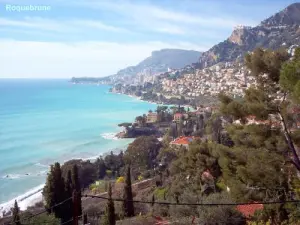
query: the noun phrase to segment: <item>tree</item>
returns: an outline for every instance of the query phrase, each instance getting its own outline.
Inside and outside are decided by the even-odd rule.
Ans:
[[[104,178],[106,174],[106,168],[105,163],[102,157],[98,158],[96,162],[98,174],[98,178],[100,179],[104,179]]]
[[[268,120],[272,114],[280,124],[281,126],[281,132],[284,137],[287,144],[287,148],[291,153],[292,156],[286,160],[291,162],[300,172],[300,160],[296,149],[294,137],[289,130],[288,119],[290,118],[288,110],[289,106],[298,102],[300,98],[297,97],[300,73],[299,71],[300,65],[297,54],[293,59],[289,60],[289,56],[287,52],[282,50],[272,51],[270,50],[256,49],[253,54],[248,54],[245,58],[246,65],[251,70],[251,74],[256,78],[257,83],[256,87],[251,87],[245,91],[245,95],[241,101],[234,100],[227,96],[220,96],[220,101],[222,102],[221,111],[226,115],[230,115],[234,117],[234,119],[240,119],[243,124],[245,124],[247,116],[254,115],[259,120]]]
[[[145,126],[146,122],[146,118],[142,116],[137,116],[139,117],[136,117],[135,121],[137,122],[140,127],[141,127]]]
[[[67,179],[65,185],[66,198],[70,198],[72,197],[73,189],[72,179],[71,170],[68,171]],[[72,218],[73,206],[73,202],[70,200],[65,203],[65,216],[67,220],[70,220]]]
[[[66,199],[65,184],[64,180],[62,176],[61,168],[59,163],[55,163],[53,167],[53,165],[51,165],[50,173],[48,175],[47,179],[46,184],[43,190],[43,194],[46,202],[45,206],[49,213],[53,212],[54,213],[56,218],[60,218],[62,221],[66,221],[64,210],[65,205],[59,205],[53,208],[58,203],[62,202]]]
[[[134,215],[133,195],[132,192],[131,179],[130,166],[129,164],[127,167],[126,174],[126,176],[124,188],[123,197],[124,201],[123,204],[124,216],[127,217],[133,217]]]
[[[132,167],[137,168],[138,172],[142,172],[144,170],[153,169],[153,168],[157,163],[156,158],[162,145],[161,144],[157,139],[155,136],[142,136],[137,138],[130,144],[129,145],[125,154],[125,160],[129,163],[131,163]]]
[[[227,225],[243,225],[247,224],[246,220],[242,214],[237,211],[234,207],[230,206],[217,206],[215,207],[199,207],[199,219],[201,223],[199,224],[214,225],[218,224]],[[229,196],[225,193],[224,192],[222,193],[218,193],[212,194],[202,200],[204,204],[205,203],[231,203],[232,201]]]
[[[75,190],[77,192],[78,196],[77,195],[78,203],[78,208],[79,216],[82,215],[81,197],[81,188],[78,175],[78,168],[76,164],[73,167],[72,174],[72,178],[73,190]]]
[[[109,183],[108,190],[108,200],[105,213],[104,222],[103,220],[103,225],[114,225],[116,224],[115,211],[114,203],[112,199],[112,190],[111,183]]]
[[[16,199],[15,201],[13,210],[12,214],[13,212],[12,219],[12,224],[15,225],[21,225],[19,213],[19,209]]]

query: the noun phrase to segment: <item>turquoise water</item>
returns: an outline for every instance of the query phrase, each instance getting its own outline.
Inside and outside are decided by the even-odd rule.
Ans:
[[[74,85],[65,80],[0,80],[0,203],[6,202],[35,187],[44,183],[49,164],[57,161],[61,162],[73,158],[88,158],[98,156],[111,150],[123,148],[133,140],[117,140],[112,138],[114,134],[120,130],[117,123],[133,121],[136,116],[146,113],[150,109],[154,109],[156,105],[148,103],[123,95],[108,93],[109,86],[83,85]]]

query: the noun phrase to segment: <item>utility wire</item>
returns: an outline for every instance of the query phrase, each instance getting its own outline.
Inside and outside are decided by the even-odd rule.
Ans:
[[[112,198],[111,200],[115,201],[119,201],[124,202],[124,201],[136,203],[149,204],[171,205],[191,206],[231,206],[246,205],[250,205],[269,204],[274,204],[293,203],[300,203],[300,200],[296,200],[280,201],[266,202],[240,203],[185,203],[165,202],[148,201],[132,200],[128,200],[117,198]],[[109,200],[109,198],[95,195],[83,195],[83,197],[87,197],[96,198],[102,199]]]
[[[73,218],[71,219],[70,220],[63,223],[60,225],[64,225],[69,223],[73,221]],[[83,216],[77,216],[77,218],[81,218]]]
[[[49,210],[44,210],[31,216],[24,219],[21,219],[17,221],[8,223],[8,225],[13,225],[13,223],[21,222],[22,221],[26,221],[31,219],[48,211]],[[54,205],[55,206],[50,207],[50,211],[51,210],[58,206],[63,204],[68,201],[72,199],[72,197],[70,197],[61,202]]]

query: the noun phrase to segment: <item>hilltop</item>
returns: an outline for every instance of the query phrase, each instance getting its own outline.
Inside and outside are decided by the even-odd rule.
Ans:
[[[194,63],[200,56],[201,52],[191,50],[171,49],[164,49],[152,52],[151,56],[145,59],[135,66],[128,67],[117,72],[117,75],[135,75],[146,70],[150,72],[155,73],[166,72],[170,68],[178,69],[182,68],[187,65]]]
[[[131,66],[123,69],[119,71],[114,75],[109,76],[100,78],[91,78],[87,77],[81,78],[72,78],[72,82],[86,82],[95,83],[99,82],[112,83],[122,80],[122,81],[134,78],[138,74],[149,75],[153,75],[162,73],[167,72],[169,68],[175,69],[179,69],[191,64],[197,61],[201,55],[201,52],[191,50],[173,49],[163,49],[152,52],[151,56],[150,56],[139,63],[135,66]]]
[[[202,68],[213,65],[220,62],[231,62],[236,60],[241,61],[246,53],[254,50],[255,48],[260,47],[273,49],[277,49],[281,47],[288,48],[294,45],[300,45],[300,3],[295,3],[261,22],[258,26],[253,27],[243,26],[239,26],[235,27],[230,37],[224,41],[214,46],[210,49],[202,54],[199,60],[199,67]]]

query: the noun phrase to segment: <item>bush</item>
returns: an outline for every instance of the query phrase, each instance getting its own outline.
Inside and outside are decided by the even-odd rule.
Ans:
[[[159,187],[155,189],[154,194],[155,198],[161,200],[166,200],[167,192],[167,188],[163,187]]]
[[[125,178],[123,176],[119,177],[116,181],[116,183],[124,183],[125,182]]]

